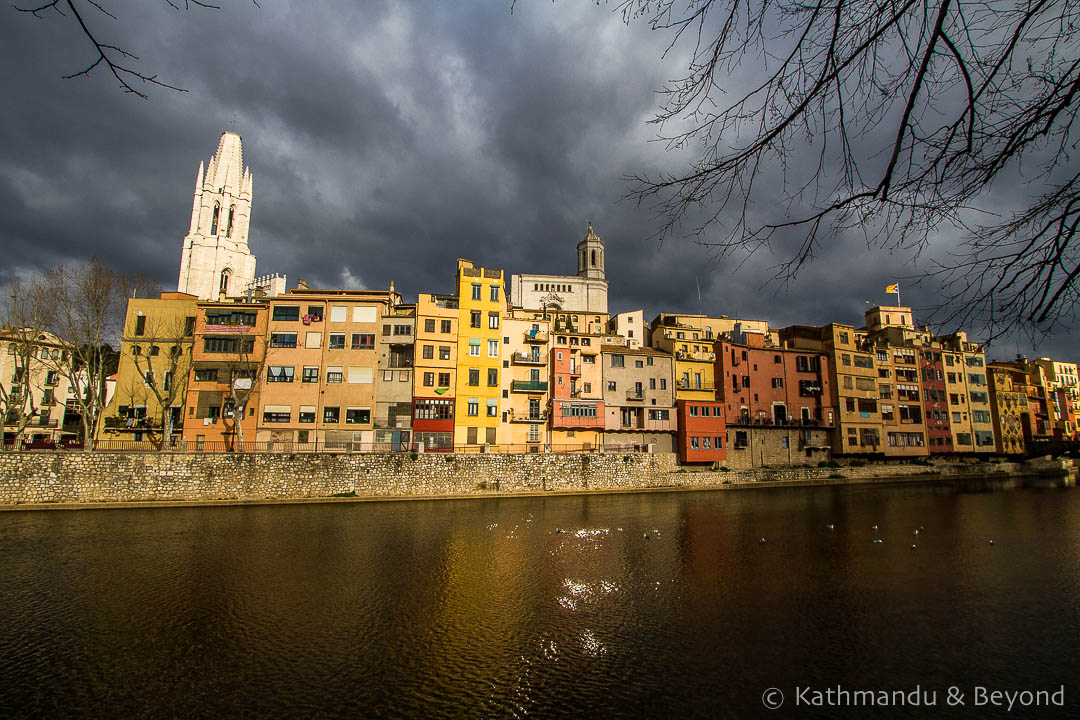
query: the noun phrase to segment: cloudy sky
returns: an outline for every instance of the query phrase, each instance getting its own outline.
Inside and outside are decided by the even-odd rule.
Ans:
[[[124,93],[102,68],[85,78],[61,79],[93,62],[94,52],[70,17],[25,15],[4,8],[0,32],[5,108],[0,118],[0,283],[15,274],[98,256],[120,270],[143,272],[174,289],[198,163],[211,157],[221,132],[236,125],[255,181],[250,242],[260,273],[280,272],[320,287],[384,288],[392,279],[404,294],[450,291],[457,256],[517,272],[575,273],[574,249],[589,219],[606,244],[611,312],[644,307],[647,319],[662,311],[701,312],[765,319],[775,326],[845,322],[860,325],[866,301],[889,302],[884,285],[917,274],[928,258],[868,249],[861,237],[836,237],[817,261],[783,289],[769,283],[777,257],[717,260],[709,250],[681,240],[650,241],[657,224],[649,210],[621,200],[629,189],[625,176],[683,167],[693,151],[669,152],[648,123],[663,100],[655,91],[685,70],[686,56],[678,50],[662,58],[669,37],[640,22],[626,24],[610,3],[534,0],[478,2],[352,3],[222,0],[222,9],[173,10],[164,0],[107,0],[114,20],[86,6],[86,18],[102,40],[140,56],[134,67],[188,92],[147,87],[149,102]],[[1063,332],[1039,345],[1038,352],[1080,361],[1080,341]],[[926,308],[937,302],[932,286],[904,291],[904,303]],[[1032,346],[999,340],[990,354],[1003,359]]]

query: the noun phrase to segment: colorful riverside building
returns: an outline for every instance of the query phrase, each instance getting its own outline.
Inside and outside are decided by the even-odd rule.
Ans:
[[[197,307],[191,362],[191,373],[188,379],[182,437],[188,448],[198,450],[236,450],[242,438],[245,447],[256,439],[257,417],[260,404],[260,377],[266,358],[268,306],[265,302],[250,303],[238,302],[201,302]]]
[[[502,385],[504,437],[507,450],[511,452],[540,452],[551,446],[549,414],[550,410],[550,397],[549,344],[551,321],[541,313],[514,309],[503,320],[504,355],[502,362]]]
[[[917,354],[923,389],[923,406],[927,431],[927,441],[931,454],[944,454],[954,452],[953,438],[951,430],[947,388],[945,382],[943,355],[940,342],[931,342],[917,350]]]
[[[966,453],[987,453],[994,452],[996,444],[987,377],[985,355],[981,345],[969,341],[964,332],[940,337],[950,416],[950,430],[955,451]]]
[[[375,388],[374,442],[376,448],[402,450],[411,448],[412,419],[414,408],[413,384],[414,342],[416,324],[416,306],[411,304],[388,304],[383,307],[378,347],[378,360]]]
[[[674,361],[671,355],[652,348],[634,347],[628,345],[602,344],[600,348],[605,421],[603,443],[606,450],[613,451],[624,449],[645,449],[651,446],[654,452],[671,452],[675,450],[678,421],[676,415],[674,381]],[[714,428],[710,427],[708,432],[711,438]]]
[[[1078,439],[1077,424],[1077,417],[1080,413],[1080,395],[1077,383],[1077,365],[1054,360],[1048,357],[1039,357],[1033,362],[1043,370],[1042,376],[1045,380],[1049,414],[1054,438],[1058,440],[1074,440]]]
[[[1025,453],[1025,425],[1030,432],[1030,417],[1027,396],[1023,389],[1025,375],[1017,369],[991,362],[987,367],[992,401],[992,414],[995,430],[995,450],[999,453],[1019,455]]]
[[[455,286],[459,303],[457,344],[458,350],[454,416],[455,420],[454,446],[465,450],[494,449],[500,444],[501,372],[503,337],[501,323],[507,307],[503,270],[478,267],[473,261],[458,259]]]
[[[389,354],[397,345],[389,344],[396,340],[412,346],[412,318],[394,319],[392,310],[400,305],[401,297],[395,290],[317,290],[301,286],[269,300],[267,352],[260,370],[260,398],[257,439],[261,443],[305,449],[373,450],[375,446],[376,385],[380,348]],[[400,382],[411,396],[411,377],[398,382],[395,368],[386,368],[395,374],[392,383]]]
[[[830,358],[827,354],[774,344],[771,335],[747,332],[742,343],[720,340],[715,343],[716,360],[717,398],[727,413],[728,457],[736,467],[797,464],[827,460],[830,453],[829,437],[835,420],[835,409],[831,404]]]
[[[555,316],[550,353],[551,375],[551,416],[550,421],[553,449],[566,450],[590,450],[602,446],[605,423],[605,407],[602,385],[603,375],[599,359],[602,330],[606,324],[606,317],[602,323],[592,323],[590,328],[598,331],[594,334],[583,331],[578,313],[561,313]]]
[[[457,376],[459,304],[457,295],[419,294],[416,306],[416,334],[414,354],[413,411],[413,434],[416,445],[423,443],[425,451],[453,451]]]
[[[162,292],[158,298],[133,298],[128,301],[124,323],[115,389],[110,402],[101,414],[96,436],[102,447],[108,447],[108,441],[160,443],[164,439],[166,445],[174,445],[182,434],[186,398],[193,353],[194,334],[198,310],[196,297],[185,293]]]

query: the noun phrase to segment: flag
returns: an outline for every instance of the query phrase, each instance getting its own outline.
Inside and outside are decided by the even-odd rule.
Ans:
[[[898,283],[893,283],[895,284],[888,285],[885,290],[886,293],[898,293],[899,291]]]

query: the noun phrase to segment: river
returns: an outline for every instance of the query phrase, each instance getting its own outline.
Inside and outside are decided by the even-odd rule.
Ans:
[[[0,513],[0,715],[7,717],[208,717],[1021,717],[1080,716],[1080,494],[1072,489],[1018,489],[976,485],[879,485],[430,501]],[[935,707],[837,709],[808,706],[796,696],[800,687],[937,691]],[[1016,709],[972,705],[974,688],[1035,691],[1063,687],[1066,707]],[[764,709],[761,696],[769,687],[782,690],[787,703],[779,714]],[[967,692],[965,706],[945,706],[950,685]]]

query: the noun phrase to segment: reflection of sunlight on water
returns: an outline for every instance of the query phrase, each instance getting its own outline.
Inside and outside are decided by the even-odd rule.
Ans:
[[[581,529],[574,533],[574,536],[581,539],[592,538],[603,536],[610,534],[610,529],[606,528],[598,528],[594,529]]]
[[[587,629],[581,635],[582,647],[585,653],[593,657],[599,657],[606,654],[606,648],[596,637],[592,630]]]
[[[495,523],[491,523],[491,524],[487,526],[487,530],[490,531],[498,527],[498,523],[497,522]]]
[[[558,603],[565,609],[572,611],[577,610],[580,602],[588,603],[615,592],[619,590],[619,586],[615,583],[608,580],[603,580],[586,583],[575,582],[569,579],[565,579],[563,584],[566,594],[557,598]]]
[[[546,640],[541,637],[540,644],[541,653],[546,660],[559,661],[557,643],[553,640]]]

